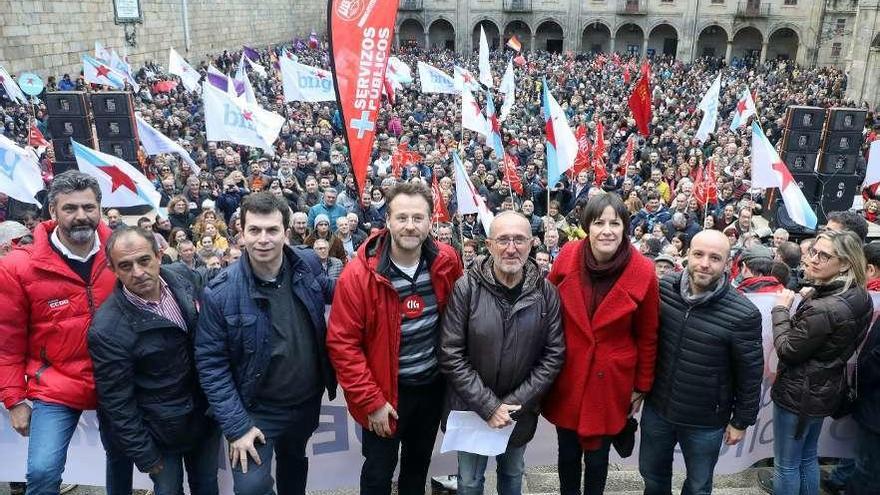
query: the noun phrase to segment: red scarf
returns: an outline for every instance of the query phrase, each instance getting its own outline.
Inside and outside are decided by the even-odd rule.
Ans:
[[[582,256],[584,269],[582,270],[585,301],[587,305],[588,315],[592,319],[593,315],[598,307],[610,291],[629,262],[631,255],[630,245],[628,236],[623,235],[621,244],[608,262],[601,263],[596,260],[589,245],[589,239],[585,239],[581,247],[583,251]]]

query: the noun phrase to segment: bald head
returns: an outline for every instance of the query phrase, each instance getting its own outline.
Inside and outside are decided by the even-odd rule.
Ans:
[[[490,235],[495,236],[496,232],[503,230],[506,231],[512,228],[523,231],[525,236],[530,237],[531,235],[531,225],[528,219],[522,214],[518,212],[510,210],[504,210],[494,217],[494,218],[490,225]]]
[[[722,255],[724,261],[727,261],[730,253],[730,243],[728,238],[720,231],[712,229],[699,231],[692,239],[691,244],[691,249],[698,245],[701,249],[709,249]]]
[[[687,270],[690,283],[689,288],[694,295],[713,290],[723,275],[726,269],[731,247],[727,238],[722,232],[714,230],[703,230],[693,237],[688,253],[688,263]]]

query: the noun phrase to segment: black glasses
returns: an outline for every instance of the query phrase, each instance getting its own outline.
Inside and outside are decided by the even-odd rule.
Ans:
[[[512,244],[518,248],[524,247],[532,239],[528,237],[518,236],[515,237],[508,237],[488,238],[492,241],[501,246],[506,248]]]
[[[812,259],[818,259],[821,264],[828,263],[832,259],[837,257],[836,255],[824,252],[811,247],[808,250],[808,256]]]

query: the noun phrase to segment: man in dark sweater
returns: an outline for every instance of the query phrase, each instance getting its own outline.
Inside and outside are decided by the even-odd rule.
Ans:
[[[228,439],[235,493],[263,495],[273,493],[272,458],[277,455],[276,477],[278,494],[305,494],[308,467],[305,446],[313,431],[317,428],[322,397],[325,389],[331,399],[335,396],[336,384],[325,350],[324,306],[332,300],[333,284],[323,273],[319,260],[311,249],[301,247],[291,248],[285,245],[290,223],[290,210],[285,201],[268,193],[256,193],[244,198],[241,207],[241,220],[245,251],[241,259],[212,279],[204,291],[195,348],[196,362],[201,382],[214,416]]]

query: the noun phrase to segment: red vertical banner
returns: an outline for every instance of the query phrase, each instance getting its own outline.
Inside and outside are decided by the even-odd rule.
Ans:
[[[643,75],[634,88],[633,92],[628,101],[633,116],[636,122],[639,134],[644,136],[648,136],[650,131],[650,125],[652,118],[651,97],[648,79]]]
[[[330,59],[340,113],[345,130],[344,134],[350,153],[351,164],[358,187],[363,193],[376,130],[376,123],[380,107],[385,72],[389,54],[392,44],[398,5],[397,1],[353,0],[328,0],[328,24],[330,44]]]

